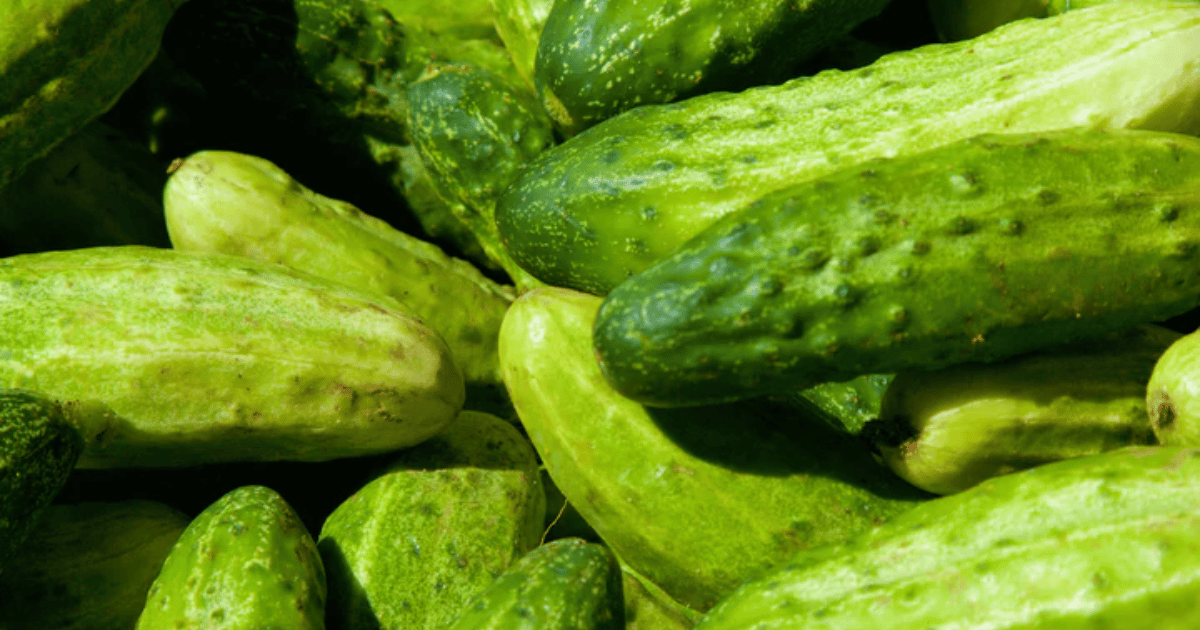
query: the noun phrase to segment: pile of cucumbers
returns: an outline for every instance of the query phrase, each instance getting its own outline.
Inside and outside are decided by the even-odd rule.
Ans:
[[[0,596],[0,630],[410,630],[739,630],[1200,628],[1200,73],[1200,3],[1190,0],[459,0],[0,0]]]

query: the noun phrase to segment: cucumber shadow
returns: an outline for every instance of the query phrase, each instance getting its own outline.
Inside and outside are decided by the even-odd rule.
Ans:
[[[383,625],[373,609],[365,589],[354,573],[344,553],[334,538],[326,538],[319,541],[317,546],[326,575],[327,592],[325,617],[327,630],[382,630]]]

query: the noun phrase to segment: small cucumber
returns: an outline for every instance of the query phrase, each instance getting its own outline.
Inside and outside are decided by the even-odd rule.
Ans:
[[[1200,450],[1172,447],[1128,447],[1117,451],[1056,462],[987,481],[965,492],[930,501],[849,542],[803,553],[747,582],[718,605],[696,626],[696,630],[876,630],[882,628],[1098,629],[1147,627],[1184,630],[1200,627],[1200,544],[1195,533],[1200,524]]]
[[[1197,395],[1200,389],[1197,385],[1200,380],[1200,331],[1195,331],[1177,340],[1163,353],[1154,366],[1146,392],[1145,404],[1153,430],[1159,442],[1166,445],[1191,446],[1200,446],[1200,399]]]
[[[169,552],[190,521],[185,514],[163,503],[140,500],[126,500],[112,503],[90,502],[49,506],[37,522],[37,526],[0,578],[0,619],[5,630],[132,630],[144,606],[148,592]]]
[[[873,439],[884,460],[901,477],[925,491],[944,495],[962,491],[987,479],[1053,461],[1098,453],[1126,446],[1157,444],[1145,406],[1146,387],[1157,359],[1182,335],[1161,327],[1140,326],[1128,331],[991,364],[957,366],[950,370],[898,374],[887,390],[879,419],[868,424],[862,435]]]
[[[169,628],[220,628],[224,630],[256,630],[262,628],[286,628],[300,630],[325,630],[326,577],[314,541],[289,504],[277,492],[262,486],[243,486],[227,493],[193,519],[171,549],[149,591],[145,606],[137,621],[136,630],[161,630]]]
[[[465,391],[462,377],[441,337],[409,312],[398,310],[391,301],[273,264],[219,254],[193,254],[136,245],[38,253],[0,259],[0,387],[34,389],[105,415],[107,427],[87,443],[79,467],[177,467],[224,461],[324,460],[389,451],[417,444],[442,430],[463,406]]]
[[[1070,129],[1045,133],[986,134],[919,153],[869,162],[773,193],[723,219],[653,267],[627,280],[608,295],[595,323],[595,348],[606,377],[620,393],[649,405],[693,405],[787,392],[806,385],[876,374],[937,369],[964,362],[988,362],[1181,314],[1200,304],[1200,277],[1193,272],[1200,245],[1200,138],[1151,131]]]
[[[625,630],[620,569],[616,560],[605,546],[576,538],[562,538],[539,546],[522,557],[473,600],[448,630]]]
[[[36,392],[0,388],[0,570],[4,569],[7,559],[17,551],[34,526],[38,516],[51,502],[62,488],[84,449],[84,439],[60,403]]]
[[[468,383],[499,383],[497,345],[500,322],[514,295],[513,288],[496,284],[465,261],[449,257],[436,246],[406,234],[346,203],[313,192],[268,160],[235,152],[203,151],[177,162],[162,194],[168,228],[174,247],[180,251],[229,254],[275,263],[397,301],[437,331],[447,343],[455,362]]]
[[[441,434],[402,454],[383,472],[338,506],[326,519],[317,542],[329,577],[329,626],[346,630],[444,630],[483,591],[521,557],[537,546],[543,532],[544,499],[533,448],[514,426],[489,414],[465,411]]]
[[[616,393],[603,378],[593,353],[589,332],[602,298],[562,288],[546,287],[530,291],[513,302],[501,328],[500,353],[504,379],[521,420],[550,475],[567,498],[621,560],[659,586],[678,602],[701,612],[746,579],[787,558],[797,550],[845,540],[928,498],[876,462],[856,438],[779,406],[757,401],[682,410],[647,408]]]
[[[1148,129],[1200,134],[1200,76],[1193,61],[1200,56],[1200,3],[1149,1],[1106,5],[1049,18],[1014,22],[971,41],[927,46],[884,56],[870,66],[850,71],[828,71],[775,86],[698,96],[671,104],[641,106],[608,120],[536,157],[497,202],[496,216],[500,237],[515,261],[544,283],[603,295],[631,275],[645,269],[721,218],[774,191],[881,157],[896,157],[944,145],[983,133],[1031,132],[1077,126]]]

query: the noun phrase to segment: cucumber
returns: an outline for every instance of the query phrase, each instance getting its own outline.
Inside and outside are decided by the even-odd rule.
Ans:
[[[773,0],[748,3],[737,0],[680,0],[668,3],[641,2],[637,0],[560,0],[554,4],[542,29],[536,58],[535,81],[546,109],[568,136],[635,106],[662,103],[702,93],[774,83],[791,77],[791,68],[861,22],[880,13],[888,0]]]
[[[326,519],[317,542],[329,577],[328,624],[335,629],[443,630],[465,610],[470,602],[505,572],[515,562],[538,545],[542,531],[545,500],[532,447],[513,425],[488,414],[465,411],[438,436],[400,454],[385,470],[337,507]]]
[[[0,97],[0,189],[16,178],[31,162],[108,110],[154,58],[168,20],[186,0],[6,0],[3,5],[4,20],[0,24]]]
[[[618,392],[649,405],[695,405],[787,392],[802,386],[872,374],[939,369],[963,362],[989,362],[1046,347],[1172,317],[1200,305],[1200,277],[1193,272],[1193,253],[1200,242],[1200,138],[1151,131],[1071,129],[1044,133],[986,134],[913,155],[877,160],[778,191],[725,218],[652,267],[610,292],[595,322],[595,348],[605,376]]]
[[[534,289],[513,302],[501,328],[500,353],[504,379],[521,420],[549,473],[569,501],[622,561],[655,583],[679,603],[702,612],[737,585],[801,549],[846,540],[927,498],[874,461],[858,439],[787,409],[762,401],[680,410],[647,408],[618,394],[605,382],[593,354],[589,333],[601,298],[567,289],[550,287]]]
[[[68,412],[64,412],[62,404],[36,392],[0,388],[0,572],[32,530],[39,515],[61,490],[84,449],[84,440]]]
[[[1189,446],[1200,446],[1200,407],[1196,394],[1196,382],[1200,377],[1200,366],[1196,363],[1200,355],[1200,331],[1195,331],[1175,341],[1159,358],[1154,366],[1146,391],[1145,404],[1154,433],[1159,442],[1166,445]]]
[[[474,39],[483,40],[498,40],[499,36],[494,26],[496,17],[490,0],[376,0],[380,6],[387,10],[399,23],[404,25],[407,30],[432,33],[462,40]]]
[[[298,630],[325,630],[326,583],[324,569],[311,536],[289,504],[275,491],[262,486],[242,486],[225,494],[191,521],[172,547],[148,593],[146,603],[137,621],[136,630],[217,627],[227,630],[252,630],[262,628],[294,628]]]
[[[555,0],[491,0],[495,21],[494,26],[506,49],[512,58],[514,66],[528,87],[535,90],[535,71],[537,50],[541,32]]]
[[[944,495],[962,491],[987,479],[1053,461],[1098,453],[1126,446],[1158,444],[1145,407],[1146,388],[1157,359],[1182,335],[1156,326],[1141,326],[1100,338],[990,364],[957,366],[951,370],[898,374],[887,390],[879,419],[867,424],[862,436],[872,439],[885,461],[901,477],[925,491]]]
[[[438,333],[389,301],[277,265],[219,254],[193,254],[136,245],[28,254],[0,260],[0,386],[32,389],[60,399],[77,401],[104,425],[86,446],[79,467],[177,467],[224,461],[323,460],[390,451],[419,443],[442,430],[455,417],[465,398],[463,379]]]
[[[499,384],[497,338],[503,315],[514,297],[513,288],[492,282],[466,261],[449,257],[436,246],[406,234],[348,204],[316,193],[267,160],[234,152],[202,151],[177,162],[162,194],[168,228],[174,247],[180,251],[229,254],[275,263],[391,299],[418,315],[442,336],[467,384]]]
[[[1056,462],[990,480],[967,491],[928,502],[845,544],[801,553],[775,569],[747,582],[706,615],[696,630],[783,630],[852,630],[886,628],[1040,628],[1070,629],[1155,627],[1183,630],[1200,625],[1200,545],[1194,536],[1200,517],[1196,496],[1200,489],[1200,451],[1175,447],[1130,447],[1112,452]]]
[[[1200,134],[1200,79],[1193,62],[1200,54],[1200,4],[1150,1],[1112,4],[1045,19],[1014,22],[971,41],[927,46],[885,56],[869,66],[848,72],[829,71],[776,86],[700,96],[671,104],[642,106],[611,119],[539,155],[498,201],[496,216],[500,237],[516,262],[547,284],[602,294],[662,258],[720,218],[773,191],[873,159],[914,153],[987,132],[1028,132],[1086,125],[1114,128],[1137,128]]]
[[[0,614],[5,630],[130,630],[135,626],[144,606],[148,592],[169,552],[190,521],[185,514],[163,503],[141,500],[125,500],[117,502],[90,502],[50,505],[37,521],[37,526],[0,578]]]
[[[867,374],[842,382],[825,382],[784,396],[785,401],[798,406],[810,404],[816,407],[828,417],[836,422],[835,428],[857,435],[861,433],[865,424],[871,420],[879,417],[882,401],[890,383],[894,380],[895,374]]]
[[[473,600],[447,630],[625,630],[622,590],[621,573],[616,560],[604,546],[576,538],[562,538],[539,546],[522,557]]]
[[[622,589],[625,605],[626,630],[690,630],[703,615],[677,602],[658,586],[624,563],[621,563],[622,581]]]

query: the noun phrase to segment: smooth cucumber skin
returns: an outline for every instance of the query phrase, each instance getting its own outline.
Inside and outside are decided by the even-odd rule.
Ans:
[[[868,431],[885,462],[901,477],[925,491],[943,495],[962,491],[992,477],[1058,460],[1104,452],[1126,446],[1158,444],[1145,405],[1147,384],[1157,360],[1182,335],[1165,328],[1147,325],[1086,341],[989,364],[962,365],[942,371],[899,373],[889,385],[878,416]]]
[[[1163,353],[1154,366],[1146,391],[1146,407],[1155,435],[1161,444],[1180,446],[1200,446],[1200,398],[1196,394],[1200,389],[1196,386],[1200,377],[1200,332],[1193,332],[1176,341]]]
[[[555,0],[490,0],[495,17],[494,26],[505,47],[509,52],[517,71],[531,89],[535,89],[535,72],[537,51],[541,33]]]
[[[1193,261],[1200,242],[1200,138],[1150,131],[1069,129],[1035,134],[987,134],[916,154],[867,163],[772,193],[718,222],[666,258],[609,292],[596,320],[594,343],[604,374],[620,393],[649,405],[696,405],[792,391],[801,386],[874,374],[938,369],[959,363],[991,361],[1180,314],[1200,304],[1200,280]]]
[[[783,408],[758,401],[683,410],[647,408],[616,393],[603,378],[592,351],[589,334],[601,298],[568,289],[549,287],[532,290],[515,301],[502,324],[500,351],[505,382],[522,423],[560,490],[621,560],[659,586],[680,603],[702,612],[746,579],[789,557],[798,550],[845,540],[928,498],[874,461],[856,438]]]
[[[179,251],[229,254],[275,263],[397,301],[438,332],[449,347],[454,361],[468,383],[499,384],[497,345],[500,322],[514,295],[512,287],[498,285],[465,261],[448,256],[437,246],[401,232],[350,204],[315,193],[268,160],[235,152],[201,151],[179,162],[161,194],[172,244]]]
[[[625,605],[625,630],[690,630],[703,615],[677,602],[658,586],[626,564],[621,562],[622,582],[622,589]]]
[[[326,519],[317,542],[329,577],[328,625],[345,630],[445,630],[467,607],[472,600],[538,544],[542,534],[545,499],[532,446],[513,425],[488,414],[465,410],[443,433],[412,449],[402,452],[388,468],[337,507]]]
[[[33,389],[62,400],[78,401],[97,424],[105,424],[87,444],[78,465],[91,468],[176,467],[218,462],[287,460],[320,461],[389,451],[416,444],[439,432],[454,418],[466,399],[463,380],[442,338],[417,318],[372,295],[273,264],[221,254],[194,254],[137,245],[50,252],[0,258],[0,386]]]
[[[604,546],[577,538],[564,538],[542,544],[523,556],[481,593],[450,626],[448,630],[624,630],[625,626],[620,569],[615,558]]]
[[[0,578],[0,614],[5,630],[130,630],[135,626],[144,606],[148,592],[168,554],[190,520],[185,514],[163,503],[141,500],[125,500],[117,502],[90,502],[50,505],[37,521],[37,526]]]
[[[190,522],[172,548],[150,590],[135,630],[162,630],[172,628],[220,628],[224,630],[256,630],[262,628],[285,628],[299,630],[324,630],[326,595],[325,571],[313,540],[292,508],[277,492],[262,486],[243,486],[225,494]]]
[[[842,382],[825,382],[787,395],[785,401],[801,406],[807,403],[815,406],[828,417],[837,422],[836,427],[856,435],[860,433],[867,422],[878,417],[884,395],[895,376],[894,374],[867,374]]]
[[[0,84],[5,88],[0,94],[0,189],[18,176],[29,163],[109,109],[152,60],[158,49],[163,32],[173,13],[187,0],[5,0],[0,8]]]
[[[0,572],[4,567],[8,558],[16,552],[35,525],[38,515],[47,507],[62,488],[84,449],[84,440],[59,402],[38,392],[0,388]]]
[[[554,4],[542,29],[536,58],[535,81],[546,109],[565,132],[570,135],[640,104],[663,103],[700,93],[774,83],[790,77],[791,66],[820,50],[823,46],[883,9],[887,0],[682,0],[668,3],[640,2],[636,0],[560,0]]]
[[[930,501],[845,544],[801,553],[786,563],[746,583],[707,614],[696,630],[853,630],[886,628],[1032,630],[1084,630],[1151,627],[1184,630],[1200,625],[1200,543],[1194,533],[1200,522],[1200,451],[1175,447],[1131,447],[1107,453],[1057,462],[991,480],[962,493]]]
[[[536,157],[498,202],[496,213],[500,237],[516,262],[545,283],[603,295],[626,278],[649,267],[720,218],[777,189],[877,158],[899,156],[989,132],[1027,132],[1077,126],[1150,129],[1200,134],[1200,86],[1193,61],[1200,56],[1200,7],[1193,3],[1159,2],[1115,3],[1052,18],[1011,23],[972,41],[928,46],[887,55],[867,67],[849,71],[828,71],[775,86],[698,96],[671,104],[641,106],[608,120]]]

